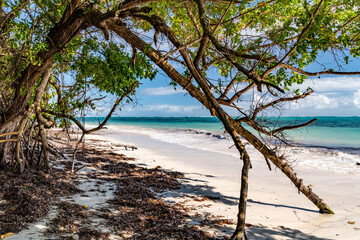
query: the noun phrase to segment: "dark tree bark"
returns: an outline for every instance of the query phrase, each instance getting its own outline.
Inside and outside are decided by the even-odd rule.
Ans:
[[[239,123],[228,115],[219,105],[212,94],[207,87],[206,83],[202,77],[198,72],[187,54],[186,50],[181,49],[181,44],[172,39],[171,32],[164,33],[173,43],[179,50],[191,72],[203,91],[201,91],[174,69],[167,61],[162,58],[161,54],[149,46],[141,39],[133,33],[123,24],[117,24],[114,22],[108,22],[109,29],[116,33],[132,46],[143,52],[152,60],[172,79],[188,91],[191,96],[195,98],[207,108],[209,109],[212,115],[216,115],[223,123],[226,129],[230,134],[237,145],[242,159],[244,163],[242,172],[241,189],[239,208],[238,221],[236,230],[232,239],[244,239],[245,235],[245,218],[247,197],[248,185],[248,173],[250,166],[250,159],[244,155],[247,151],[241,148],[242,143],[233,137],[238,134],[248,141],[260,152],[268,159],[270,159],[295,185],[300,191],[320,209],[320,212],[325,213],[333,214],[333,212],[316,194],[311,191],[311,188],[304,185],[302,179],[297,178],[295,173],[282,157],[280,157],[257,138],[249,132]]]
[[[211,115],[218,117],[231,137],[243,162],[238,220],[237,227],[232,239],[245,239],[245,218],[248,188],[248,175],[251,164],[248,154],[239,136],[241,136],[254,146],[264,157],[268,159],[284,173],[304,195],[316,205],[322,213],[334,213],[309,187],[303,184],[303,180],[298,178],[289,164],[251,133],[244,128],[240,123],[229,116],[220,105],[231,105],[243,92],[238,92],[233,99],[224,100],[224,96],[216,99],[211,89],[212,86],[204,76],[200,67],[200,62],[202,58],[205,65],[204,57],[208,44],[213,44],[218,51],[234,66],[249,79],[253,81],[251,85],[246,91],[256,85],[260,92],[263,85],[282,91],[280,88],[266,81],[254,71],[249,71],[234,60],[233,56],[241,58],[263,61],[271,61],[256,55],[240,55],[236,52],[221,45],[214,36],[205,17],[205,11],[200,0],[196,1],[198,6],[200,21],[203,32],[202,34],[195,19],[188,7],[187,12],[195,25],[198,35],[202,36],[200,46],[193,60],[189,53],[173,32],[160,17],[138,14],[149,12],[149,7],[133,8],[140,5],[154,0],[130,0],[122,1],[116,9],[103,14],[85,2],[78,0],[70,0],[61,20],[51,29],[46,38],[47,49],[38,53],[37,57],[42,65],[29,65],[15,81],[15,90],[10,107],[0,114],[0,136],[6,139],[0,139],[0,165],[5,163],[6,151],[6,144],[15,144],[15,157],[18,167],[21,172],[28,163],[21,152],[22,137],[31,114],[36,113],[38,124],[38,134],[34,144],[34,148],[41,142],[41,151],[38,158],[40,164],[43,156],[45,167],[49,170],[49,162],[48,158],[49,146],[46,139],[44,127],[52,125],[43,117],[41,107],[39,103],[46,84],[41,83],[37,90],[35,102],[29,107],[29,100],[32,94],[31,89],[42,75],[52,64],[54,55],[61,52],[72,39],[84,29],[94,26],[103,31],[105,39],[109,39],[109,30],[113,31],[133,47],[143,52],[173,80],[186,89],[191,96],[195,98],[210,111]],[[161,33],[165,35],[180,53],[186,66],[191,74],[191,78],[186,79],[166,60],[167,57],[152,48],[134,33],[130,31],[120,19],[128,16],[145,20],[153,25],[156,37]],[[3,132],[11,131],[15,131],[16,139],[11,135],[1,136]],[[98,129],[87,130],[80,127],[83,132],[82,139],[84,135]],[[283,66],[292,69],[280,61],[275,67]],[[33,163],[35,155],[33,150],[31,154]],[[117,100],[110,115],[119,103]],[[193,85],[192,79],[196,80],[197,86]],[[265,73],[270,73],[271,68]],[[229,1],[230,5],[235,1]]]
[[[41,75],[53,62],[53,56],[57,53],[61,52],[66,45],[68,43],[86,26],[84,13],[85,9],[81,7],[74,10],[66,20],[61,24],[54,26],[50,31],[46,39],[48,47],[47,49],[39,53],[37,57],[42,64],[40,66],[31,64],[23,71],[20,78],[15,81],[16,83],[15,91],[12,104],[9,109],[5,112],[0,120],[0,126],[13,121],[15,118],[23,113],[27,105],[31,95],[31,90],[36,81]],[[25,89],[25,93],[21,92]]]

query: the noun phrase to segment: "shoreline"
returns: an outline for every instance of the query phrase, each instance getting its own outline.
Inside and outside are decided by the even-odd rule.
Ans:
[[[316,207],[304,196],[298,194],[297,190],[286,176],[277,169],[270,172],[260,154],[252,154],[253,168],[250,172],[249,185],[249,200],[247,212],[247,223],[253,225],[248,230],[249,238],[257,236],[260,240],[261,232],[276,239],[342,239],[357,240],[360,233],[360,188],[358,184],[360,180],[359,175],[335,173],[304,166],[296,166],[295,170],[304,180],[307,185],[312,185],[315,192],[335,211],[335,215],[324,215],[319,213]],[[217,155],[212,152],[204,153],[205,151],[185,147],[152,139],[148,136],[127,133],[121,136],[113,133],[108,129],[98,133],[97,137],[134,145],[139,148],[138,155],[134,152],[134,156],[142,164],[152,167],[159,165],[166,169],[180,171],[187,177],[194,180],[198,188],[208,190],[204,192],[218,196],[225,201],[218,201],[209,208],[201,210],[216,215],[221,215],[234,221],[237,213],[237,201],[240,188],[239,182],[241,165],[239,159],[223,154],[222,156],[228,159],[225,166],[223,162],[217,162],[211,159],[222,154]],[[191,155],[192,159],[181,160],[180,158]],[[204,159],[198,159],[202,155]],[[186,151],[186,156],[182,155]]]
[[[135,159],[115,151],[120,149],[124,154],[137,150],[128,146],[121,145],[115,146],[101,138],[87,141],[87,146],[78,150],[77,159],[75,163],[75,174],[70,174],[72,149],[70,146],[76,142],[68,142],[68,146],[63,140],[62,152],[68,159],[53,159],[52,166],[54,172],[59,172],[66,177],[52,178],[51,184],[60,185],[64,181],[68,186],[60,191],[52,200],[47,202],[40,191],[30,204],[36,204],[48,210],[35,217],[23,212],[22,205],[17,203],[19,197],[9,196],[8,191],[0,191],[0,220],[6,219],[10,217],[17,218],[18,222],[23,227],[9,226],[10,221],[0,221],[0,225],[7,226],[4,230],[0,228],[0,237],[11,240],[36,239],[98,239],[104,240],[137,239],[207,239],[212,240],[219,239],[218,235],[205,231],[188,221],[188,214],[190,210],[183,205],[167,203],[158,196],[179,188],[180,184],[179,180],[183,177],[179,172],[167,171],[158,166],[154,168],[145,168],[134,164]],[[31,177],[23,179],[20,174],[6,182],[7,178],[3,178],[9,189],[12,188],[13,180],[20,182],[20,186],[14,190],[16,196],[22,196],[24,189],[30,197],[38,188],[59,191],[57,188],[53,189],[46,185],[40,184],[35,186],[29,185],[34,177],[40,178],[43,184],[51,175],[35,171],[30,168],[24,173]],[[1,176],[14,173],[0,171]],[[76,190],[69,194],[67,188]],[[24,180],[27,187],[23,189]],[[199,223],[204,224],[205,218]],[[36,208],[30,210],[37,212]],[[61,143],[64,138],[59,138]]]
[[[116,154],[132,159],[131,163],[139,167],[149,169],[161,169],[181,172],[184,176],[179,178],[180,188],[156,193],[156,197],[170,206],[180,206],[188,211],[187,223],[209,234],[221,238],[231,235],[235,227],[237,210],[237,202],[240,189],[239,183],[241,164],[240,160],[230,154],[216,153],[153,139],[149,136],[131,133],[117,133],[110,129],[105,129],[85,137],[85,148],[94,147],[100,151],[110,151]],[[251,153],[253,167],[250,171],[249,186],[249,198],[247,212],[247,234],[250,239],[270,239],[274,240],[293,239],[305,240],[310,239],[319,240],[342,239],[357,240],[360,233],[360,189],[358,185],[360,181],[360,176],[356,175],[335,173],[302,166],[296,166],[295,170],[304,179],[305,183],[313,185],[314,192],[320,196],[335,211],[335,215],[327,215],[319,214],[317,208],[302,195],[298,194],[297,190],[284,175],[277,168],[270,172],[260,154]],[[21,233],[5,239],[23,239]],[[136,150],[124,149],[123,145],[136,147]],[[29,227],[34,230],[34,223]],[[34,231],[44,231],[39,228]]]
[[[315,118],[318,119],[313,124],[294,131],[287,131],[286,133],[294,142],[296,144],[308,146],[319,146],[327,148],[341,148],[354,147],[360,150],[360,124],[359,117],[334,117],[328,116],[298,117],[289,117],[265,117],[264,120],[267,119],[274,124],[268,123],[270,128],[275,127],[274,123],[278,124],[277,127],[281,127],[308,121]],[[188,129],[208,131],[212,132],[216,134],[220,134],[224,132],[224,128],[220,121],[213,117],[128,117],[114,117],[109,120],[108,125],[109,127],[113,126],[138,127],[146,129],[148,128],[152,128],[160,130],[165,128],[182,129]],[[100,117],[85,117],[87,125],[97,124],[97,119],[103,119]]]

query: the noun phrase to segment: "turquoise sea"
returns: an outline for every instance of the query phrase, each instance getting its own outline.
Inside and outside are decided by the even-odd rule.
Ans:
[[[301,166],[312,167],[324,170],[345,174],[360,174],[360,117],[316,117],[318,120],[309,126],[287,132],[287,138],[290,139],[295,146],[290,147],[282,144],[278,150],[284,154],[288,162],[294,166]],[[117,136],[123,135],[130,136],[145,135],[155,140],[211,152],[216,152],[231,155],[238,158],[238,154],[234,148],[230,148],[233,144],[229,136],[224,133],[224,129],[221,123],[216,118],[210,117],[113,117],[108,123],[106,134]],[[296,124],[306,123],[315,117],[287,117],[275,118],[262,118],[269,128],[274,128]],[[95,124],[105,118],[89,117],[85,119],[88,127]],[[247,149],[250,155],[255,156],[257,151],[248,144]],[[277,142],[271,140],[271,146]]]
[[[319,119],[309,126],[299,129],[285,132],[294,143],[310,146],[337,148],[360,148],[360,117],[281,117],[279,118],[271,117],[263,119],[268,122],[268,127],[280,127],[295,124],[299,124],[304,123],[314,118]],[[214,133],[222,133],[224,129],[221,123],[217,118],[211,117],[114,117],[109,120],[108,125],[116,125],[158,129],[177,129],[181,130],[186,129],[190,129],[208,131]],[[86,117],[86,124],[94,124],[104,119],[99,117]]]

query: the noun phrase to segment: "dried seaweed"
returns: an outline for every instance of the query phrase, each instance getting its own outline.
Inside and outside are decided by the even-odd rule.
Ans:
[[[69,179],[69,174],[62,170],[54,169],[52,173],[48,174],[29,168],[26,172],[20,175],[6,169],[0,169],[0,199],[2,199],[0,206],[0,235],[9,232],[19,232],[28,223],[34,222],[47,214],[50,206],[55,198],[60,196],[64,196],[80,192],[73,183],[65,179]]]
[[[0,234],[8,232],[18,232],[29,222],[33,222],[46,215],[51,205],[57,207],[57,216],[49,222],[46,236],[58,239],[109,239],[109,232],[100,230],[92,225],[93,218],[99,218],[102,224],[114,234],[127,239],[220,239],[188,223],[189,217],[188,213],[189,209],[181,204],[170,205],[157,197],[157,193],[172,189],[178,189],[181,185],[178,179],[184,176],[180,173],[165,171],[159,167],[152,169],[143,168],[127,162],[134,159],[121,154],[117,154],[110,150],[104,150],[87,148],[78,150],[77,167],[90,166],[99,171],[88,171],[86,175],[90,180],[98,182],[95,186],[99,186],[104,181],[116,183],[115,197],[108,202],[103,208],[91,211],[85,207],[65,200],[59,201],[59,196],[65,196],[81,192],[73,185],[79,182],[80,175],[72,175],[63,170],[54,170],[50,175],[30,169],[22,175],[16,175],[5,169],[0,170],[0,199],[5,199],[0,204]],[[71,162],[62,160],[55,163],[69,169]],[[71,153],[71,148],[63,148],[63,153]],[[210,200],[213,198],[205,195],[204,200]],[[102,192],[98,187],[90,190]]]

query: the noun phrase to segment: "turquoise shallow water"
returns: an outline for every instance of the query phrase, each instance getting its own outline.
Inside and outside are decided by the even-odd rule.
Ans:
[[[223,128],[221,122],[217,118],[207,117],[114,117],[109,120],[108,125],[126,125],[142,127],[149,128],[168,128],[191,129],[197,129],[210,131],[217,132],[223,132]],[[93,124],[104,119],[105,118],[93,117],[86,117],[86,123]]]
[[[315,146],[341,148],[360,148],[360,117],[287,117],[275,118],[272,117],[264,119],[269,127],[280,127],[295,124],[299,124],[304,123],[314,118],[319,119],[311,125],[297,130],[287,131],[287,133],[294,142],[301,144]],[[223,132],[223,127],[221,123],[218,119],[211,117],[112,117],[107,124],[111,125],[126,125],[145,128],[166,129],[190,129],[203,130],[218,133]],[[86,117],[86,123],[90,124],[94,124],[103,119],[98,117]]]
[[[267,118],[266,120],[277,123],[277,126],[280,127],[289,125],[294,124],[300,124],[305,123],[315,118],[319,120],[306,127],[297,129],[285,132],[296,142],[302,144],[316,146],[329,147],[333,147],[360,148],[360,117],[283,117],[281,118]]]
[[[324,170],[345,174],[360,174],[360,168],[358,164],[360,161],[360,117],[318,117],[315,123],[307,127],[287,132],[289,136],[299,147],[282,147],[278,148],[284,155],[290,164],[297,166],[301,166],[312,167]],[[206,151],[226,154],[238,158],[238,154],[234,148],[230,148],[233,144],[230,138],[227,134],[223,134],[224,130],[222,124],[216,118],[208,117],[116,117],[110,119],[107,132],[114,135],[130,134],[130,136],[144,135],[156,140],[173,144]],[[305,123],[314,118],[306,117],[285,117],[281,118],[267,118],[263,119],[269,128],[274,128],[296,124],[300,124]],[[87,123],[92,125],[104,119],[94,117],[85,119]],[[257,157],[257,151],[249,145],[247,148],[250,156]]]

